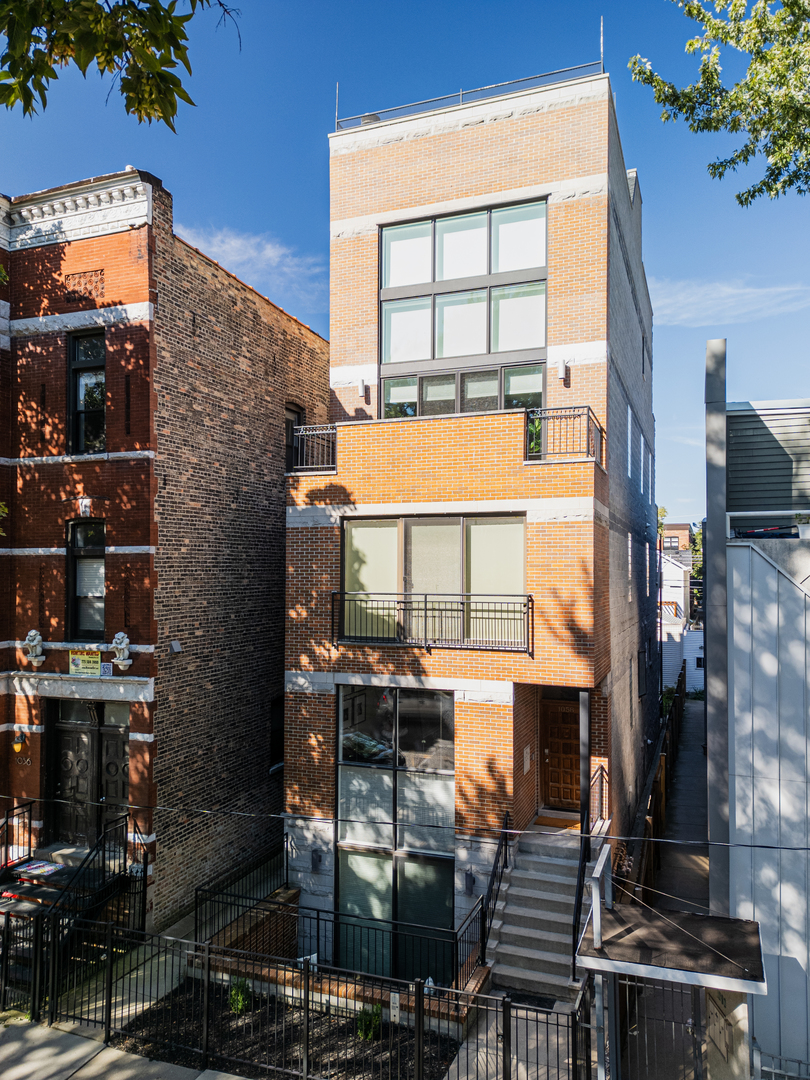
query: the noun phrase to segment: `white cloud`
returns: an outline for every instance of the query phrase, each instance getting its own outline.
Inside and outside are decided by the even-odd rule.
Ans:
[[[810,285],[773,285],[749,284],[745,280],[709,281],[694,279],[677,280],[662,278],[649,278],[649,285],[656,324],[660,326],[675,326],[698,327],[709,325],[743,323],[794,312],[810,307]]]
[[[324,313],[328,308],[328,289],[326,269],[322,260],[318,257],[299,254],[267,234],[244,233],[228,228],[193,228],[177,223],[175,228],[178,235],[274,302],[295,314],[299,311]]]

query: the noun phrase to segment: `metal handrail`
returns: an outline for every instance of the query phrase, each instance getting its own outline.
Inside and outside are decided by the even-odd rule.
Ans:
[[[459,92],[386,109],[343,118],[336,117],[336,131],[358,126],[364,122],[382,122],[386,119],[396,119],[395,114],[407,115],[407,109],[417,112],[426,112],[458,104],[463,104],[470,101],[472,95],[480,95],[480,99],[501,96],[519,90],[519,84],[535,83],[539,80],[546,80],[550,83],[568,81],[589,75],[602,74],[604,70],[601,61],[577,65],[533,76],[517,79]],[[376,117],[374,121],[369,121],[368,117]]]
[[[576,951],[579,937],[584,897],[585,871],[591,856],[591,835],[590,828],[587,834],[581,834],[573,919],[572,924],[572,946],[571,977],[572,981],[576,981]],[[604,785],[609,783],[609,777],[605,765],[599,764],[592,773],[589,784],[589,814],[591,823],[600,818],[594,819],[591,813],[591,804],[590,793],[597,782],[600,783],[599,813],[607,812],[607,802],[604,796]]]
[[[89,868],[93,860],[101,853],[103,870],[101,886],[96,892],[108,884],[106,868],[106,849],[108,834],[123,827],[124,831],[124,865],[126,865],[126,846],[127,842],[126,829],[129,815],[124,815],[107,824],[103,830],[101,835],[71,876],[58,899],[54,902],[50,909],[50,913],[61,912],[68,907],[68,898],[73,899],[72,894],[74,883],[81,881],[83,872]],[[116,873],[113,877],[124,876]]]
[[[332,596],[332,637],[335,644],[341,641],[377,641],[388,644],[415,644],[426,648],[437,647],[505,651],[530,651],[531,615],[533,600],[532,594],[414,593],[395,593],[355,591],[349,592],[333,591]]]
[[[324,425],[311,425],[294,427],[293,434],[291,469],[296,472],[336,471],[337,463],[337,428],[333,423]]]
[[[599,466],[603,464],[604,431],[590,406],[573,406],[564,408],[542,408],[526,410],[526,437],[525,454],[527,460],[546,460],[578,457],[594,460]]]
[[[508,867],[509,812],[505,811],[504,817],[487,889],[482,906],[482,919],[480,964],[484,965],[486,961],[486,951],[496,908],[503,874]]]
[[[34,799],[10,808],[0,824],[0,849],[2,853],[2,863],[0,863],[0,871],[7,869],[10,865],[9,856],[9,849],[11,845],[9,841],[9,832],[15,822],[21,818],[27,819],[27,853],[19,859],[13,861],[18,862],[31,857],[32,833],[32,812],[34,804]]]

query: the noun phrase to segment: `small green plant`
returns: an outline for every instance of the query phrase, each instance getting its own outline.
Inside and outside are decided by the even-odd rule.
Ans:
[[[358,1033],[363,1040],[370,1042],[379,1036],[381,1026],[382,1010],[382,1004],[376,1004],[370,1011],[364,1008],[358,1015]]]
[[[229,998],[229,1004],[231,1011],[235,1013],[237,1017],[246,1012],[250,1005],[251,1001],[251,994],[250,987],[246,979],[241,978],[234,981],[231,987]]]
[[[705,700],[705,690],[702,688],[695,688],[687,693],[687,697],[693,700]]]

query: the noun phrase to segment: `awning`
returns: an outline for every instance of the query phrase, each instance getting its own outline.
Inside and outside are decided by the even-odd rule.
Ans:
[[[763,995],[767,993],[758,922],[727,917],[668,911],[661,912],[629,904],[618,904],[610,910],[602,906],[602,948],[596,949],[593,942],[593,921],[589,919],[577,951],[577,963],[588,971],[603,973],[619,973],[645,978],[709,987],[728,991]]]

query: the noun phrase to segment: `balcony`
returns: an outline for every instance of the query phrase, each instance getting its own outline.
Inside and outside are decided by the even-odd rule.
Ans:
[[[587,406],[526,410],[525,459],[531,461],[578,461],[593,460],[602,467],[604,455],[604,432],[591,408]],[[311,426],[301,426],[293,428],[293,443],[288,449],[288,471],[299,473],[337,472],[337,424]],[[446,416],[468,419],[476,414],[451,414]],[[399,424],[401,420],[382,421]]]
[[[332,642],[395,645],[415,645],[423,647],[529,652],[531,615],[532,597],[528,595],[494,597],[469,594],[405,594],[332,592]]]
[[[604,433],[592,409],[586,405],[580,407],[528,410],[526,414],[526,460],[590,459],[603,466]]]

